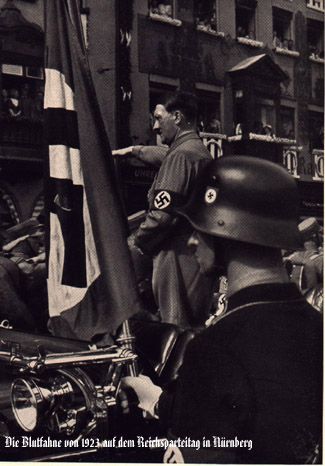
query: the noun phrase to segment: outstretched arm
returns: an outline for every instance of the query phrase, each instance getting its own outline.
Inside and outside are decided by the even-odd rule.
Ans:
[[[113,150],[112,155],[117,158],[121,158],[134,157],[144,162],[154,166],[159,167],[164,159],[168,150],[168,146],[145,146],[139,145],[137,146],[129,146],[121,149]]]

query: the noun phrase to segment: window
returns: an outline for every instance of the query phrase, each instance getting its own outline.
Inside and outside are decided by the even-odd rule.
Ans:
[[[198,103],[198,124],[200,132],[218,133],[222,133],[221,114],[220,104],[221,102],[221,97],[220,93],[207,92],[201,91],[197,91]]]
[[[150,14],[157,15],[158,15],[164,18],[168,18],[172,19],[176,17],[176,13],[175,8],[176,10],[175,0],[149,0],[149,10]]]
[[[256,1],[248,0],[236,0],[236,36],[240,38],[241,37],[247,38],[252,40],[256,40],[255,17]]]
[[[323,114],[320,112],[315,112],[309,111],[309,132],[310,148],[311,150],[316,149],[323,149],[324,139],[324,127]]]
[[[324,0],[307,0],[307,7],[315,9],[315,10],[324,11]]]
[[[324,104],[324,78],[320,77],[316,77],[315,82],[313,86],[312,93],[313,100],[314,100],[316,104],[323,106]]]
[[[26,77],[43,80],[44,78],[43,68],[31,66],[27,66],[25,71],[26,75]]]
[[[275,131],[275,110],[273,105],[267,104],[262,103],[260,107],[261,115],[261,119],[259,123],[259,126],[256,127],[253,132],[260,134],[273,135]]]
[[[39,67],[7,64],[2,64],[2,83],[0,109],[0,116],[12,119],[42,121],[43,117],[43,104],[44,92],[43,69]]]
[[[5,74],[19,76],[23,76],[23,66],[19,65],[9,64],[2,64],[2,73]]]
[[[310,57],[315,59],[324,58],[324,24],[323,22],[307,19],[307,37]]]
[[[172,86],[164,85],[160,85],[155,83],[151,83],[150,86],[150,94],[149,99],[150,113],[154,114],[153,113],[156,106],[156,105],[160,104],[163,102],[170,96],[175,92],[175,88]]]
[[[194,9],[195,19],[197,27],[201,30],[209,32],[217,32],[218,29],[217,24],[216,0],[198,0],[195,4]]]
[[[256,118],[252,128],[252,132],[256,134],[268,135],[272,136],[275,132],[275,111],[274,102],[269,99],[264,99],[260,98],[262,99],[258,99],[258,104],[256,110]]]
[[[284,138],[291,139],[295,139],[295,111],[293,108],[285,107],[280,107],[279,118],[279,132],[278,136]]]
[[[292,37],[292,13],[275,7],[273,7],[273,48],[285,49],[290,51],[294,50],[294,43]]]

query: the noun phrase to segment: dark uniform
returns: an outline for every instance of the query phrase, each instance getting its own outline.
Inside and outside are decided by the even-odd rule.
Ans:
[[[196,260],[187,247],[187,242],[193,230],[184,219],[177,218],[170,210],[176,206],[180,206],[186,203],[193,189],[196,178],[211,159],[210,154],[204,146],[196,132],[190,131],[179,136],[170,147],[166,154],[161,157],[162,162],[158,173],[148,194],[149,210],[145,220],[141,225],[135,235],[135,244],[144,252],[153,255],[153,289],[156,301],[163,321],[177,324],[184,327],[190,327],[203,324],[208,315],[211,307],[214,287],[216,279],[213,275],[203,275]]]
[[[322,330],[321,315],[306,303],[294,284],[254,285],[235,293],[229,300],[227,313],[213,326],[204,331],[190,343],[176,385],[162,395],[159,401],[159,415],[169,428],[171,438],[210,439],[211,445],[219,439],[220,448],[181,449],[185,462],[234,463],[311,463],[321,439],[322,421]],[[240,440],[252,440],[252,447],[222,448],[222,439],[229,440],[236,438]]]
[[[210,251],[224,251],[219,256],[219,265],[227,270],[229,300],[227,311],[211,326],[196,336],[188,345],[176,381],[163,392],[140,378],[130,378],[129,385],[135,388],[141,406],[149,412],[157,415],[167,428],[171,441],[164,457],[166,462],[207,463],[275,463],[279,464],[314,463],[321,460],[317,453],[321,444],[322,422],[322,315],[306,302],[295,284],[288,281],[282,262],[281,249],[295,250],[301,247],[302,241],[298,228],[299,194],[295,181],[284,168],[256,157],[240,156],[226,156],[212,162],[200,179],[190,202],[177,212],[188,219],[193,228],[210,237],[210,244],[202,241],[202,235],[194,235],[191,246],[196,247],[196,256],[203,266]],[[200,449],[192,448],[195,440],[200,441]]]

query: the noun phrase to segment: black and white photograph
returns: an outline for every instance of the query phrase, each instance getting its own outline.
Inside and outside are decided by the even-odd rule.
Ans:
[[[0,461],[122,464],[323,464],[323,360],[324,96],[324,0],[0,0]]]

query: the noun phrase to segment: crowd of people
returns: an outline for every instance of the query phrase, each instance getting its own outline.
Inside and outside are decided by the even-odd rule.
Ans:
[[[48,317],[47,308],[45,251],[44,240],[44,230],[43,225],[37,219],[31,218],[12,227],[0,230],[0,324],[17,330],[34,331],[45,331]]]
[[[241,26],[238,26],[237,29],[236,33],[236,37],[241,37],[253,40],[257,39],[256,38],[255,32],[251,30],[249,32],[245,27]]]
[[[33,91],[26,82],[21,89],[13,88],[8,89],[4,88],[2,90],[1,111],[2,117],[6,117],[12,119],[21,119],[35,121],[42,121],[43,117],[43,109],[44,91],[42,86]]]
[[[324,52],[323,48],[321,51],[317,46],[314,45],[310,45],[309,48],[310,53],[310,57],[316,59],[324,59]]]
[[[173,9],[172,2],[167,0],[151,0],[150,9],[150,13],[153,14],[168,18],[172,18],[173,16]]]

